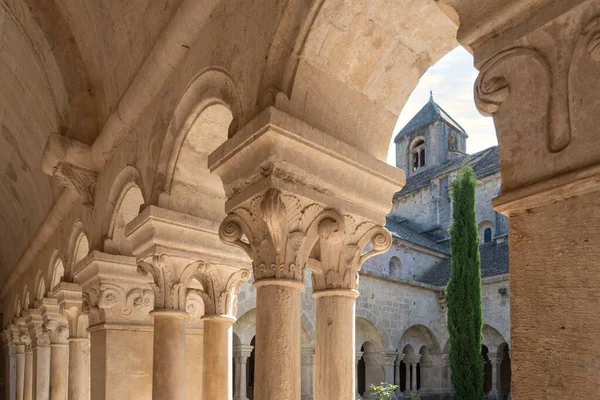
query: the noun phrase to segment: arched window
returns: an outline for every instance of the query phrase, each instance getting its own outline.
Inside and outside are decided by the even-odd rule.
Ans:
[[[390,277],[400,277],[401,275],[401,263],[398,257],[395,256],[390,259],[389,264],[389,273]]]
[[[448,150],[453,151],[457,150],[456,149],[456,137],[453,135],[455,134],[450,133],[448,137]]]
[[[491,242],[492,238],[492,229],[488,227],[484,231],[484,243],[488,243]]]
[[[425,166],[426,162],[426,146],[424,138],[417,138],[412,145],[410,151],[412,163],[412,170],[415,171]]]

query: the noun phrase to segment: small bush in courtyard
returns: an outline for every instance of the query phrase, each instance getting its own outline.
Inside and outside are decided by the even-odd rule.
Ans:
[[[371,384],[370,387],[371,392],[375,397],[375,399],[380,400],[391,400],[393,392],[398,388],[398,386],[383,382],[378,386]]]

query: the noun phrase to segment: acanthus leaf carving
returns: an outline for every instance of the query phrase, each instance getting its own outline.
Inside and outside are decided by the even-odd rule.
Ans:
[[[84,205],[89,208],[93,208],[94,204],[95,189],[97,180],[97,172],[61,162],[55,170],[53,175],[60,185],[64,187],[68,187],[74,189],[82,197]]]

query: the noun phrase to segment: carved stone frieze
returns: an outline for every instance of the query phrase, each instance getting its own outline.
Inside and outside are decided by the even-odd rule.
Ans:
[[[85,312],[89,313],[89,321],[90,325],[100,323],[106,319],[107,313],[114,317],[118,313],[122,319],[144,319],[153,308],[154,292],[149,289],[145,290],[140,288],[127,289],[117,284],[105,283],[93,288],[90,288],[88,292],[84,294]]]

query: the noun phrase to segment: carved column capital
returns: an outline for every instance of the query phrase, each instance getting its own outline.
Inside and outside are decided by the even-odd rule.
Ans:
[[[24,319],[31,339],[32,347],[36,347],[38,346],[42,347],[49,346],[51,343],[50,337],[48,331],[44,325],[44,320],[42,312],[41,307],[37,308],[31,309],[25,311],[24,315]]]
[[[67,187],[76,191],[82,198],[84,206],[91,208],[94,204],[95,190],[98,172],[86,169],[70,164],[60,162],[56,167],[53,176],[61,187]]]
[[[54,290],[53,296],[58,300],[61,314],[67,319],[69,328],[69,338],[87,338],[88,336],[87,330],[88,324],[88,319],[87,315],[83,313],[83,293],[80,286],[76,283],[60,282]]]
[[[597,114],[600,104],[597,94],[600,90],[600,82],[597,78],[600,67],[600,5],[597,1],[578,1],[582,6],[575,6],[575,2],[551,2],[542,6],[544,10],[521,19],[520,23],[485,38],[473,47],[476,66],[480,71],[474,87],[476,105],[483,114],[493,115],[499,144],[502,173],[501,194],[493,202],[497,210],[508,215],[541,206],[561,199],[599,190],[596,182],[600,174],[600,155],[594,149],[600,147],[600,139],[597,134]],[[527,105],[527,112],[523,112],[523,105]]]
[[[396,357],[396,361],[395,361],[397,365],[401,365],[399,364],[404,360],[405,354],[401,353],[398,353]]]
[[[235,345],[237,346],[233,346],[233,357],[235,358],[236,364],[246,364],[247,360],[250,356],[254,348],[254,346],[241,345]]]
[[[237,295],[241,284],[250,278],[249,261],[241,251],[234,251],[219,240],[217,223],[204,219],[152,206],[146,209],[127,226],[126,233],[133,246],[133,251],[138,261],[138,273],[143,276],[148,276],[152,281],[151,286],[154,292],[155,309],[186,311],[196,317],[199,306],[197,299],[201,299],[205,315],[235,316]]]
[[[107,324],[150,325],[151,321],[149,314],[153,307],[154,299],[154,294],[149,285],[150,281],[149,277],[138,274],[136,261],[133,257],[119,256],[94,251],[78,264],[80,268],[74,272],[74,282],[80,285],[82,292],[82,313],[88,315],[90,327],[97,325]],[[69,304],[68,300],[65,305]]]

